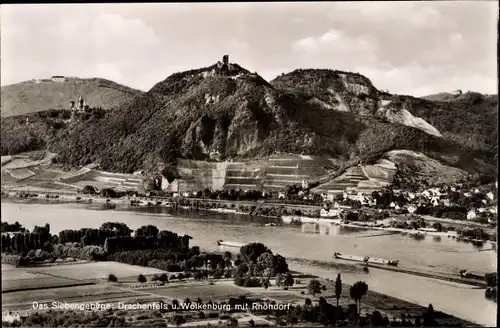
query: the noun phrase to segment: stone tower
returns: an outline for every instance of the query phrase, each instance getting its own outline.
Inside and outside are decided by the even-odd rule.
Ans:
[[[80,95],[78,102],[78,108],[79,110],[83,110],[84,106],[84,101],[82,97]]]
[[[224,55],[223,58],[223,63],[226,67],[229,63],[229,55]]]

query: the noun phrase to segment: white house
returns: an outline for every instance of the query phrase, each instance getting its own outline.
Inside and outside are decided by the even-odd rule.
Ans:
[[[320,215],[322,217],[334,217],[339,215],[339,211],[333,209],[327,210],[323,208],[322,210],[321,208]]]
[[[417,209],[415,206],[411,205],[410,205],[407,210],[410,214],[413,214]]]
[[[464,195],[466,197],[470,197],[471,195],[471,193],[467,192],[465,192]]]
[[[278,199],[285,199],[285,193],[283,192],[279,192],[278,195]]]
[[[182,196],[187,198],[188,196],[189,198],[189,192],[184,192],[182,195]]]
[[[396,210],[400,210],[400,206],[398,205],[397,205],[393,208]]]
[[[495,214],[497,213],[497,207],[493,207],[489,209],[489,212]]]
[[[478,194],[479,192],[480,194],[480,190],[476,188],[475,190],[474,188],[474,193]]]
[[[456,191],[456,188],[455,187],[451,187],[450,190],[454,192]]]
[[[7,322],[12,323],[15,321],[21,321],[21,316],[19,313],[15,312],[9,312],[11,311],[2,313],[2,321],[6,321]]]
[[[472,210],[468,212],[467,215],[467,219],[469,220],[473,220],[477,218],[477,215],[475,211],[473,210]]]
[[[333,207],[338,209],[339,207],[340,209],[340,204],[338,202],[334,202]]]
[[[483,213],[487,211],[486,210],[485,208],[479,208],[478,211],[479,213]]]
[[[408,194],[408,198],[411,200],[415,199],[416,197],[415,193],[409,192]]]
[[[490,200],[494,200],[494,194],[492,192],[488,192],[486,195]]]
[[[54,82],[63,82],[67,79],[63,76],[52,76],[51,79]]]
[[[431,200],[431,204],[434,206],[438,206],[439,205],[439,201],[438,197],[433,197]]]
[[[397,205],[393,202],[391,202],[389,206],[392,208],[395,208],[396,206]]]

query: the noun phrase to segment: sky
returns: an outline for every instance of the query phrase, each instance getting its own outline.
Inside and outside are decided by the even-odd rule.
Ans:
[[[362,2],[220,3],[44,4],[26,4],[4,5],[0,6],[1,64],[1,86],[37,78],[46,78],[55,75],[86,77],[102,77],[146,92],[156,83],[179,71],[209,66],[222,59],[223,54],[229,54],[229,59],[269,81],[278,75],[300,68],[324,68],[358,72],[368,77],[377,88],[393,93],[420,96],[462,89],[497,95],[497,49],[498,1],[477,1]]]

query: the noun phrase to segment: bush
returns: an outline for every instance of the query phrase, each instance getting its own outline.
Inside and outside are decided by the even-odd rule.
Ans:
[[[142,274],[140,274],[139,276],[138,274],[137,281],[141,283],[147,282],[147,281],[146,277]]]
[[[117,282],[118,280],[118,278],[113,274],[109,274],[108,279],[108,281],[113,282]]]

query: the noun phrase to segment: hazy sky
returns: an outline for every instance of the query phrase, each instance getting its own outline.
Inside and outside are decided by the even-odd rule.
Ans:
[[[270,80],[279,74],[299,68],[328,68],[358,72],[370,78],[376,87],[395,93],[419,96],[458,89],[497,94],[497,41],[498,1],[480,1],[417,2],[263,3],[129,4],[2,5],[0,9],[1,53],[1,84],[5,85],[35,78],[43,78],[58,75],[85,77],[102,77],[142,90],[148,90],[157,82],[178,71],[208,66],[221,59],[224,54],[230,54],[230,60]]]

